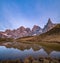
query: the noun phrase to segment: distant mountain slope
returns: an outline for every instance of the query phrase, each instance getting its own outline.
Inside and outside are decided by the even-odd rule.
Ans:
[[[60,42],[60,24],[56,24],[58,25],[55,25],[55,27],[47,32],[42,34],[41,35],[32,37],[25,38],[24,37],[25,41],[33,41],[34,43],[34,41],[38,42],[36,41],[41,42],[45,41],[48,42]],[[23,39],[24,38],[21,39],[22,41]],[[29,38],[30,38],[30,39],[29,40]]]

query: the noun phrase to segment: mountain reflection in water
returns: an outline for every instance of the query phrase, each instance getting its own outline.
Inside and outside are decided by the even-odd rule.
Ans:
[[[0,60],[6,60],[10,59],[8,60],[13,59],[21,59],[22,60],[26,58],[27,57],[31,56],[37,59],[37,58],[42,57],[48,57],[48,56],[47,52],[42,48],[39,50],[35,51],[31,48],[27,50],[28,49],[22,50],[14,48],[7,48],[4,46],[0,46]],[[52,51],[49,55],[51,58],[60,58],[60,52],[54,51]]]

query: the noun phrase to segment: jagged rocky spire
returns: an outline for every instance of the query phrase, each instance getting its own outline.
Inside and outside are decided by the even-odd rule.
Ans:
[[[53,28],[54,24],[52,22],[50,18],[49,17],[47,24],[44,26],[43,31],[44,32],[46,32]]]
[[[48,24],[53,24],[50,18],[49,17],[47,25]]]

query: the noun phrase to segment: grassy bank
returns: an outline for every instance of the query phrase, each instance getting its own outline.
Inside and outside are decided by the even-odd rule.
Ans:
[[[0,43],[3,42],[13,42],[15,40],[12,38],[0,38]]]

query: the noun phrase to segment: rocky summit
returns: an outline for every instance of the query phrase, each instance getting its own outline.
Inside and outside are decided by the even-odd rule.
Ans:
[[[43,31],[43,33],[48,31],[53,28],[56,24],[53,24],[50,18],[49,18],[47,23],[44,27],[42,31]]]
[[[37,35],[42,33],[42,31],[41,27],[40,27],[36,25],[34,25],[32,29],[32,35]]]

